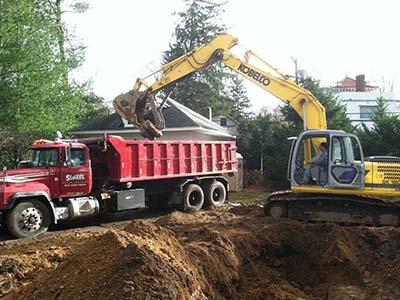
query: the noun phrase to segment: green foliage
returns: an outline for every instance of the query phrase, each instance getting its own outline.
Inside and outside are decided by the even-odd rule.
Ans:
[[[112,112],[110,110],[104,103],[104,98],[97,95],[93,93],[89,93],[89,94],[83,96],[82,101],[83,104],[83,108],[81,112],[80,123],[86,123],[94,120],[99,119],[108,115]]]
[[[343,130],[348,132],[352,132],[352,127],[350,119],[346,116],[346,106],[340,103],[335,97],[332,92],[320,86],[320,82],[307,75],[300,76],[299,85],[312,93],[319,101],[325,108],[328,129],[332,129]],[[300,132],[303,128],[303,121],[298,115],[290,106],[286,105],[282,109],[281,111],[285,118],[285,120],[289,121],[293,127],[297,128]]]
[[[213,64],[206,69],[193,73],[182,80],[175,83],[175,88],[172,93],[171,97],[186,106],[200,113],[204,111],[204,108],[213,107],[213,114],[221,114],[232,117],[235,119],[243,115],[243,110],[249,102],[245,95],[245,90],[241,84],[241,79],[237,77],[233,77],[233,73],[221,64]],[[170,49],[163,53],[163,64],[170,62],[175,59],[200,46],[209,42],[215,37],[226,32],[226,27],[221,22],[221,16],[224,12],[223,7],[225,2],[206,0],[185,0],[186,8],[183,12],[177,13],[179,20],[173,35],[173,41],[170,45]],[[241,85],[235,89],[234,84]]]
[[[82,107],[81,98],[87,88],[87,84],[80,84],[68,79],[69,72],[79,66],[83,59],[83,47],[74,41],[73,35],[66,35],[65,25],[61,21],[60,1],[23,0],[18,2],[6,1],[1,1],[1,19],[0,34],[1,38],[0,57],[0,118],[2,125],[17,127],[24,132],[35,130],[47,137],[54,135],[55,130],[67,131],[79,122],[77,111]]]
[[[364,153],[364,156],[383,155],[387,155],[400,156],[400,142],[398,138],[400,135],[400,120],[398,116],[394,115],[390,115],[387,109],[387,104],[384,98],[381,97],[377,99],[377,111],[373,114],[371,118],[374,123],[373,128],[369,129],[364,125],[355,131],[358,136],[362,145]]]
[[[230,104],[227,110],[230,109],[230,111],[228,111],[228,115],[238,122],[240,122],[250,117],[252,115],[247,111],[251,106],[249,97],[248,99],[246,90],[243,84],[243,80],[238,74],[234,74],[231,78],[231,83],[228,88],[228,93],[227,97],[233,101],[226,101]]]
[[[21,158],[27,147],[34,138],[54,138],[56,130],[66,133],[72,128],[80,124],[80,122],[105,113],[105,109],[101,105],[101,100],[87,93],[90,83],[79,83],[70,78],[70,73],[82,64],[84,57],[84,48],[71,33],[62,20],[62,14],[82,12],[88,8],[87,4],[71,0],[62,5],[64,1],[58,0],[44,1],[38,0],[0,1],[0,124],[1,128],[0,155],[0,164],[11,166],[15,166],[17,160]]]
[[[263,168],[265,171],[265,178],[268,185],[284,187],[288,185],[286,178],[286,170],[290,148],[290,142],[286,139],[291,136],[297,135],[295,128],[291,128],[285,123],[275,119],[272,115],[267,112],[263,112],[255,116],[242,121],[239,127],[238,152],[242,154],[245,160],[245,167],[249,169],[261,169],[261,156],[263,159]]]
[[[0,168],[6,166],[9,168],[16,168],[19,161],[24,160],[26,155],[26,150],[33,140],[39,138],[40,134],[36,132],[26,132],[22,131],[17,127],[2,127],[0,130]]]

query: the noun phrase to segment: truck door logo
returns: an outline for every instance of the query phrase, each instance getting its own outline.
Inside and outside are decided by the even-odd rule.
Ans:
[[[270,79],[266,77],[260,73],[242,63],[241,63],[237,70],[239,71],[247,76],[260,83],[266,86],[270,84]]]
[[[85,178],[84,174],[74,174],[76,175],[67,174],[65,177],[65,179],[67,182],[72,181],[81,181],[85,180]]]

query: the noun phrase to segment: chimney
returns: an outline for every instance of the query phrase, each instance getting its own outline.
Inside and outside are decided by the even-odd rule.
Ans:
[[[204,107],[206,108],[201,109],[201,115],[208,119],[212,121],[213,114],[212,112],[212,108],[210,107]]]
[[[356,92],[365,92],[366,90],[366,88],[365,75],[361,74],[362,75],[357,75],[356,78]]]

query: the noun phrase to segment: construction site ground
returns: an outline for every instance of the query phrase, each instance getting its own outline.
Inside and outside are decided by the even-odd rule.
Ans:
[[[225,208],[207,210],[189,214],[177,211],[156,212],[149,209],[60,225],[43,235],[32,239],[12,240],[4,230],[0,235],[0,299],[143,299],[185,299],[190,300],[223,299],[323,300],[400,299],[400,229],[387,227],[380,228],[340,226],[333,224],[306,224],[292,220],[277,221],[270,217],[265,217],[260,204],[247,205],[229,204]]]

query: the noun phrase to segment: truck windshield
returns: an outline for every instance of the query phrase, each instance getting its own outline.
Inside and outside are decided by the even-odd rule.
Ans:
[[[46,167],[57,166],[58,162],[58,149],[31,149],[30,151],[31,165],[33,167]]]

